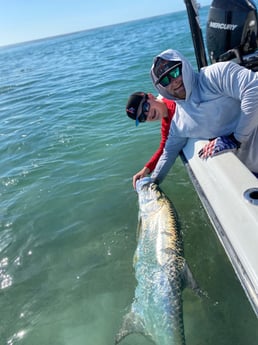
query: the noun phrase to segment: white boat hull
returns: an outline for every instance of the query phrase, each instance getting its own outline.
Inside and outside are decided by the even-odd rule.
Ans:
[[[237,275],[258,318],[258,180],[233,153],[229,152],[220,155],[206,160],[201,160],[198,156],[198,152],[208,141],[189,139],[187,145],[183,148],[182,158],[202,203],[230,260]]]

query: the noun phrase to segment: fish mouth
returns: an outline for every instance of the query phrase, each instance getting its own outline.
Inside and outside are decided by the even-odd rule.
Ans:
[[[154,182],[152,178],[150,177],[145,177],[143,178],[142,178],[136,181],[136,190],[138,193],[145,187],[147,186],[145,185],[149,185],[149,184]]]

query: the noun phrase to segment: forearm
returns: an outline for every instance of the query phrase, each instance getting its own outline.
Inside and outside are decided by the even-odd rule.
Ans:
[[[164,151],[164,153],[160,158],[156,167],[152,173],[151,176],[151,178],[155,180],[155,182],[159,184],[163,182],[164,179],[168,173],[170,169],[174,163],[177,157],[177,155],[172,157],[167,158],[167,156]]]
[[[161,183],[164,179],[168,173],[175,161],[179,153],[184,146],[187,140],[186,138],[171,138],[167,143],[163,152],[151,176],[157,183]]]

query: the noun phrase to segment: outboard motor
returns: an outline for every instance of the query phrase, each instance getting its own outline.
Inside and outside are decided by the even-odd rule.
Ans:
[[[210,8],[209,13],[206,31],[206,40],[208,52],[211,63],[222,61],[234,60],[235,62],[255,71],[258,71],[258,52],[257,48],[258,44],[258,30],[257,9],[253,0],[213,0]]]

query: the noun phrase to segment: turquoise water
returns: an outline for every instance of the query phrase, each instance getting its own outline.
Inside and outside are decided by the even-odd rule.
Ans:
[[[132,177],[150,157],[159,143],[159,124],[155,123],[136,127],[126,116],[124,109],[128,94],[140,90],[154,92],[149,76],[149,71],[154,55],[171,46],[181,51],[195,64],[186,13],[181,12],[43,40],[0,48],[0,109],[1,113],[0,136],[0,308],[0,345],[112,345],[123,316],[128,309],[132,300],[136,283],[132,266],[133,253],[136,247],[137,209],[137,196],[132,187]],[[182,163],[179,159],[161,187],[175,204],[181,221],[185,247],[185,256],[199,284],[209,297],[200,299],[187,289],[184,293],[184,309],[186,338],[189,345],[257,345],[258,333],[257,320],[192,186]],[[150,341],[139,335],[132,335],[123,341],[124,345],[149,345]],[[205,24],[208,9],[201,10],[201,22]]]

